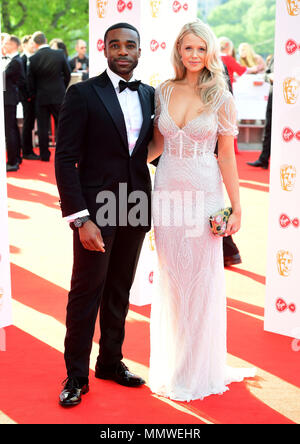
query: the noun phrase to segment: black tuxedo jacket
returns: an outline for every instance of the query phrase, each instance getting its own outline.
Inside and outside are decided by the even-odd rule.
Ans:
[[[5,74],[4,105],[12,105],[16,106],[20,100],[20,90],[23,90],[25,87],[25,75],[23,67],[22,61],[19,55],[13,57],[7,66],[4,72]]]
[[[154,103],[154,88],[142,83],[138,90],[143,116],[143,121],[139,137],[130,157],[129,153],[126,128],[124,117],[114,88],[105,70],[101,75],[71,86],[68,90],[60,112],[57,135],[55,163],[56,178],[60,196],[62,213],[64,217],[87,208],[93,221],[96,222],[96,213],[101,204],[96,204],[96,196],[101,191],[112,191],[116,199],[118,213],[119,197],[119,183],[127,183],[128,192],[139,190],[145,192],[148,200],[148,219],[147,226],[138,226],[144,231],[149,231],[151,224],[151,181],[147,163],[147,146],[152,137],[153,129]],[[114,228],[110,226],[101,227],[102,233],[109,234]]]
[[[38,50],[30,59],[30,63],[28,71],[28,85],[29,95],[36,98],[38,104],[42,105],[55,104],[61,104],[64,98],[65,92],[70,80],[70,66],[62,50],[55,50],[48,47],[45,47]]]
[[[23,54],[21,57],[20,55],[22,63],[26,81],[24,85],[20,88],[20,99],[22,102],[27,100],[30,96],[28,88],[28,80],[27,82],[28,74],[28,67],[27,62],[28,58],[26,54]]]

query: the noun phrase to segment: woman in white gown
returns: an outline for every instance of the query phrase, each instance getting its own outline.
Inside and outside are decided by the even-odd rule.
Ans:
[[[162,83],[156,90],[156,110],[154,136],[149,148],[148,162],[161,155],[155,177],[153,207],[153,215],[159,272],[158,287],[152,302],[150,327],[151,337],[149,384],[152,392],[175,400],[188,401],[203,398],[211,394],[220,394],[227,390],[227,384],[254,375],[255,369],[233,369],[226,366],[226,300],[222,245],[222,238],[211,233],[209,223],[209,216],[224,207],[223,180],[233,209],[227,227],[227,235],[235,234],[240,228],[241,214],[238,179],[234,150],[234,138],[237,133],[235,103],[227,88],[222,65],[218,52],[216,38],[208,26],[199,20],[184,26],[174,44],[173,61],[176,79]],[[201,214],[197,219],[196,231],[191,229],[191,217],[185,215]],[[170,205],[168,215],[165,210],[174,196],[176,203]],[[218,159],[213,155],[218,140]]]

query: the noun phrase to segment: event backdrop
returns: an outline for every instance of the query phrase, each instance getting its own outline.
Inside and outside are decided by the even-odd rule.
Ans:
[[[174,74],[170,59],[173,45],[181,27],[187,22],[195,20],[197,16],[197,0],[90,0],[90,27],[89,40],[90,72],[91,76],[99,74],[106,69],[107,63],[104,54],[104,31],[113,24],[121,22],[127,22],[137,27],[141,35],[141,56],[138,67],[135,71],[135,77],[155,87],[165,80],[173,76]],[[156,257],[153,228],[146,236],[138,266],[135,280],[131,291],[130,302],[137,305],[143,305],[151,303],[156,271]],[[153,180],[155,167],[150,167],[150,172]]]
[[[1,330],[12,323],[11,302],[11,292],[10,273],[9,254],[8,231],[7,190],[6,175],[6,160],[4,128],[3,101],[3,78],[2,74],[1,57],[0,59],[0,140],[0,229],[0,307],[0,351],[4,349],[5,344],[4,337],[4,330]],[[0,33],[1,31],[1,23],[0,25]]]
[[[300,322],[300,220],[300,95],[300,1],[282,0],[277,0],[274,70],[275,76],[274,84],[271,156],[268,254],[266,290],[265,317],[265,330],[296,338],[299,336]]]

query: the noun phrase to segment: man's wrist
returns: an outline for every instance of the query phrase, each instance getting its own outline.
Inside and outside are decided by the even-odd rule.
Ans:
[[[73,230],[76,229],[81,228],[86,222],[90,220],[90,216],[86,215],[87,216],[78,217],[71,222],[70,221],[70,226]]]

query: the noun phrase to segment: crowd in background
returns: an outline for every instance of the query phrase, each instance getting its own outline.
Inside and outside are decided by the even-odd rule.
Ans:
[[[38,31],[31,35],[27,35],[19,39],[16,35],[1,34],[1,49],[4,91],[3,95],[4,103],[5,136],[6,140],[7,159],[6,172],[18,171],[23,159],[49,161],[51,154],[49,147],[49,133],[55,134],[59,112],[66,90],[70,83],[72,75],[76,75],[76,81],[86,80],[89,75],[89,61],[86,42],[80,39],[75,44],[76,55],[69,57],[67,47],[60,38],[53,39],[48,43],[45,35]],[[17,118],[17,106],[21,101],[23,114],[22,131],[19,130]],[[35,126],[37,128],[39,155],[34,152],[33,145]]]
[[[7,156],[7,171],[17,171],[23,159],[49,161],[51,154],[49,150],[49,135],[55,133],[59,110],[66,90],[71,80],[72,75],[76,75],[76,81],[86,80],[89,76],[89,59],[87,55],[87,45],[85,41],[80,39],[75,44],[76,55],[70,57],[65,43],[60,38],[54,38],[48,43],[45,35],[39,31],[31,35],[27,35],[20,39],[13,35],[1,33],[2,66],[4,70],[4,100]],[[219,42],[221,57],[228,73],[230,90],[237,77],[246,74],[266,74],[265,80],[273,83],[273,55],[269,56],[266,60],[260,55],[256,53],[248,43],[241,43],[238,48],[238,56],[231,40],[226,37],[220,37]],[[272,89],[271,87],[266,117],[263,144],[264,156],[250,165],[268,168],[270,152],[272,100]],[[21,135],[17,123],[17,104],[22,102],[23,120]],[[40,153],[38,156],[33,150],[33,136],[36,124]],[[237,139],[235,139],[235,151],[238,152]]]

